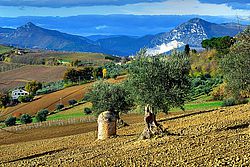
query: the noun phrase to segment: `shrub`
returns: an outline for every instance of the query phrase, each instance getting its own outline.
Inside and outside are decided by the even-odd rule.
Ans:
[[[0,91],[0,107],[6,107],[10,102],[10,98],[8,94],[2,94]]]
[[[23,124],[33,123],[32,122],[32,117],[28,114],[22,114],[20,118],[20,122]]]
[[[232,106],[236,105],[236,99],[234,98],[227,98],[229,99],[224,99],[222,105],[223,107],[228,106]]]
[[[40,122],[46,121],[49,111],[45,109],[44,109],[40,111],[36,114],[36,119],[39,123]]]
[[[73,105],[77,103],[77,101],[73,99],[68,101],[69,105]]]
[[[92,110],[89,108],[84,108],[84,113],[87,115],[92,113]]]
[[[56,110],[60,110],[65,107],[64,106],[63,104],[57,104],[56,106]]]
[[[18,101],[22,103],[27,102],[33,101],[32,100],[34,97],[32,95],[28,95],[26,96],[20,96],[18,97]]]
[[[248,99],[244,98],[237,100],[237,104],[246,104],[250,101]]]
[[[225,106],[232,106],[241,104],[245,104],[249,102],[248,99],[243,98],[237,99],[233,97],[223,100],[223,102],[222,106],[224,107]]]
[[[113,73],[109,75],[111,76],[110,77],[114,79],[117,79],[118,75],[119,74]]]
[[[5,120],[5,125],[8,126],[12,126],[16,125],[16,117],[11,117],[13,116],[10,117]]]
[[[214,100],[222,100],[224,96],[225,90],[225,84],[222,84],[214,88],[211,94],[212,95]]]

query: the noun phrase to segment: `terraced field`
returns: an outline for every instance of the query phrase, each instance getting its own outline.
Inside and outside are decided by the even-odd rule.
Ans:
[[[131,122],[129,126],[118,130],[118,136],[104,141],[96,141],[97,134],[96,130],[80,134],[41,140],[35,140],[10,144],[2,144],[0,147],[0,162],[1,166],[250,166],[250,104],[220,109],[210,111],[187,113],[183,113],[176,115],[170,115],[161,117],[160,122],[168,132],[162,137],[155,138],[151,140],[137,140],[144,127],[142,121]],[[124,121],[133,119],[133,117],[127,117]],[[63,128],[60,132],[64,133]],[[82,124],[81,126],[87,126]]]

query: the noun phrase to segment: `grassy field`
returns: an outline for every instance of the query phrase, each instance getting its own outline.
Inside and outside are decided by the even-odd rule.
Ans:
[[[26,82],[34,80],[41,82],[52,82],[57,81],[63,79],[63,76],[67,68],[65,67],[59,66],[61,67],[51,66],[34,66],[28,65],[23,67],[9,71],[0,73],[0,90],[8,90],[19,86],[23,86],[27,83]]]
[[[204,110],[217,109],[215,108],[221,107],[223,102],[221,101],[212,101],[212,97],[210,96],[208,96],[204,95],[193,101],[186,103],[184,106],[185,111],[189,111]],[[170,112],[174,112],[181,111],[181,109],[179,108],[174,108],[170,110]]]
[[[0,45],[0,54],[2,54],[8,52],[12,50],[12,48],[6,46]]]
[[[104,58],[108,55],[97,53],[69,53],[67,54],[66,54],[62,56],[59,57],[62,59],[68,61],[81,60],[85,61],[89,60],[92,61],[90,60],[97,61],[110,61]]]
[[[57,113],[49,116],[47,120],[60,120],[74,118],[82,117],[86,116],[83,111],[84,111],[84,108],[91,108],[92,106],[92,104],[90,103],[86,103],[78,106],[76,106],[70,109],[63,111]]]
[[[1,139],[0,144],[0,164],[3,166],[59,166],[57,165],[66,166],[250,166],[250,132],[249,125],[250,109],[250,104],[232,107],[222,108],[209,112],[196,112],[186,114],[182,113],[174,115],[169,114],[161,118],[160,122],[168,132],[164,135],[150,140],[138,140],[139,137],[144,127],[143,119],[137,119],[141,116],[128,115],[123,119],[128,122],[134,119],[137,121],[129,122],[130,126],[118,129],[116,137],[102,141],[97,141],[97,123],[88,123],[59,127],[52,127],[45,129],[33,129],[15,134],[3,131],[0,134]]]

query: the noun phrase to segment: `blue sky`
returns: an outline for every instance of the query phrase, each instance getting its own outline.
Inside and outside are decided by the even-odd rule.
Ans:
[[[250,0],[0,0],[0,16],[3,17],[33,16],[61,16],[61,17],[91,14],[99,15],[118,14],[150,15],[198,15],[221,16],[238,16],[244,19],[250,19]]]

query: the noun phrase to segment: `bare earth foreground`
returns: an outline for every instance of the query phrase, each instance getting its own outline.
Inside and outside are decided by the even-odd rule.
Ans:
[[[84,132],[84,128],[88,128],[87,124],[81,124],[78,130],[82,129],[82,134],[77,134],[69,136],[48,138],[40,140],[27,140],[20,139],[20,142],[11,144],[5,144],[1,141],[0,152],[0,166],[95,166],[188,166],[250,166],[250,130],[249,126],[250,120],[250,104],[220,109],[214,111],[187,113],[183,113],[161,117],[160,121],[169,132],[165,136],[143,141],[137,140],[144,126],[142,121],[131,121],[129,126],[118,130],[118,136],[105,141],[96,141],[97,132],[95,128]],[[64,129],[55,127],[47,131],[55,130],[55,133],[66,133]],[[12,139],[13,135],[17,137],[17,134],[10,134],[4,140]],[[33,133],[38,134],[39,130],[46,135],[47,133],[40,129],[36,129]],[[129,120],[130,116],[125,116],[124,121]],[[137,119],[132,114],[131,119]],[[1,140],[3,139],[1,134]]]

